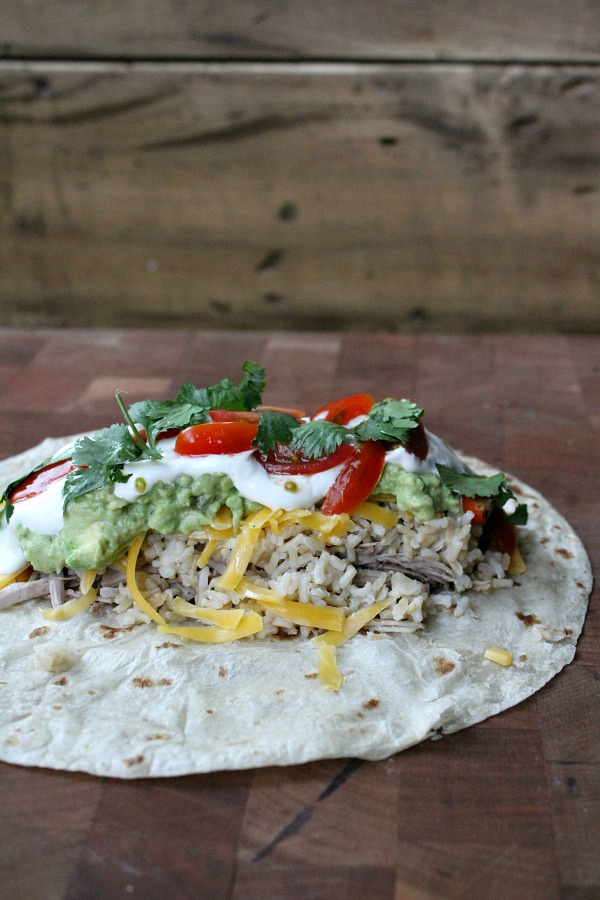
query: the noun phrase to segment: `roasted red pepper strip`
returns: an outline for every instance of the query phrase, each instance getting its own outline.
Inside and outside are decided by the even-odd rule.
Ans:
[[[462,496],[462,500],[463,512],[469,511],[473,513],[472,525],[483,526],[487,520],[492,504],[490,499],[481,497],[471,498]]]
[[[500,552],[512,555],[516,547],[516,533],[514,525],[509,521],[507,516],[502,509],[493,506],[484,528],[484,535],[489,541],[491,547]]]
[[[409,435],[403,446],[407,452],[409,452],[423,460],[427,457],[429,448],[427,436],[422,422],[419,422],[416,427],[410,430]]]
[[[322,512],[327,515],[332,515],[342,513],[349,513],[364,501],[371,494],[381,475],[385,462],[385,449],[379,441],[370,441],[354,448],[351,458],[346,463],[328,492],[323,503]]]

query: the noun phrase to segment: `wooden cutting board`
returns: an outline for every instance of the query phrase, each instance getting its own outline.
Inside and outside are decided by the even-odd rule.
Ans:
[[[290,767],[129,782],[0,764],[0,896],[15,898],[149,897],[188,898],[433,898],[590,898],[600,896],[600,641],[596,593],[574,663],[537,694],[515,708],[463,732],[426,743],[379,763],[342,759]],[[268,366],[267,402],[313,409],[337,395],[368,391],[377,396],[409,396],[425,407],[428,426],[454,444],[520,477],[542,491],[573,524],[598,567],[600,519],[600,339],[592,337],[538,336],[496,337],[226,332],[22,331],[0,331],[0,456],[17,453],[45,437],[100,427],[118,418],[113,391],[119,387],[131,401],[147,396],[168,397],[185,379],[203,384],[238,375],[242,360],[253,357]]]

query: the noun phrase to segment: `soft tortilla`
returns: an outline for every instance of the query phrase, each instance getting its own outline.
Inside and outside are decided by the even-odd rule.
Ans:
[[[338,649],[338,664],[345,680],[338,694],[325,690],[317,679],[317,652],[311,640],[270,640],[212,646],[189,644],[159,634],[153,624],[120,630],[103,626],[100,616],[85,612],[63,623],[45,621],[34,601],[0,612],[0,759],[8,762],[124,778],[167,776],[259,766],[295,764],[314,759],[349,756],[378,760],[434,735],[462,729],[514,705],[534,693],[573,659],[592,584],[591,565],[581,541],[560,515],[539,493],[513,479],[513,490],[529,505],[529,525],[521,530],[520,545],[529,569],[512,588],[471,595],[471,611],[460,617],[444,612],[431,615],[423,632],[399,636],[359,635]],[[62,447],[67,439],[49,439],[23,454],[0,463],[0,482],[6,484]],[[510,649],[514,663],[506,668],[484,659],[484,650],[492,646]],[[67,648],[74,664],[65,671],[47,672],[40,664],[40,658],[59,658]],[[465,460],[485,475],[494,471],[476,459]]]

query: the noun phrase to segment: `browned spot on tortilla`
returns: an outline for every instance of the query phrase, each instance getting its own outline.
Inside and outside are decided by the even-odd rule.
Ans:
[[[142,754],[128,759],[123,760],[124,764],[130,767],[141,764],[145,758]]]
[[[526,662],[528,658],[529,657],[525,654],[523,654],[519,656],[519,661],[524,662]]]
[[[175,648],[180,648],[184,645],[180,644],[171,642],[168,641],[156,646],[156,649]]]
[[[68,679],[64,676],[61,677],[52,683],[59,686],[63,686],[68,684]]]
[[[532,501],[531,504],[531,506],[535,509],[539,509],[539,505],[536,501]]]
[[[168,740],[172,739],[172,735],[168,733],[155,733],[157,734],[148,735],[145,740]]]
[[[380,701],[378,699],[372,698],[371,699],[367,701],[362,704],[363,709],[373,709],[379,706],[380,705]]]
[[[525,626],[529,627],[535,624],[541,624],[541,622],[537,616],[533,614],[525,614],[521,612],[516,612],[515,614]]]
[[[543,544],[550,542],[548,537],[543,537],[540,539],[540,543]]]
[[[91,690],[91,689],[87,691],[88,695],[92,695],[92,696],[96,694],[97,692],[95,690]]]
[[[227,673],[227,671],[224,666],[220,666],[218,672],[218,674],[220,677],[224,677]]]
[[[564,631],[565,635],[568,636],[572,635],[573,633],[572,629],[569,629],[565,628]]]
[[[519,581],[515,579],[513,579],[513,585],[517,586],[521,586],[522,583]]]
[[[51,708],[58,710],[62,709],[63,708],[62,705],[55,705]]]
[[[114,639],[118,634],[130,632],[135,628],[140,626],[143,623],[134,623],[129,626],[123,627],[114,627],[101,624],[100,629],[104,638],[107,639]]]
[[[7,738],[4,742],[5,747],[6,746],[12,746],[17,745],[21,742],[20,741],[15,735],[12,735]]]
[[[275,694],[279,695],[284,693],[284,689],[280,689],[275,691]]]
[[[206,709],[206,713],[209,714],[213,714],[214,712],[214,710],[210,709]]]
[[[573,558],[573,553],[565,548],[557,548],[556,550],[556,554],[559,555],[564,558],[567,559]]]
[[[359,711],[356,713],[356,717],[359,718],[363,718],[365,714]]]
[[[555,524],[553,524],[552,527],[553,530],[560,530],[560,526]]]
[[[33,639],[44,635],[50,630],[48,626],[41,626],[34,629],[29,633],[28,638]]]
[[[456,663],[441,656],[436,656],[434,659],[434,667],[436,674],[442,676],[448,674],[456,668]]]
[[[304,677],[307,679],[314,679],[318,677],[318,673],[316,672],[312,673],[306,674],[305,675]]]
[[[135,677],[132,681],[135,687],[144,688],[158,686],[172,685],[172,679],[168,678],[162,678],[155,681],[147,676],[142,676],[140,677]]]
[[[575,583],[578,588],[583,588],[584,586],[580,581],[576,581]]]

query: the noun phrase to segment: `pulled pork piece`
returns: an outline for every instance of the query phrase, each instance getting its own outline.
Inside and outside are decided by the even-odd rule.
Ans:
[[[50,577],[47,576],[26,582],[13,582],[0,590],[0,609],[4,609],[16,604],[29,600],[43,597],[48,598],[50,590]]]
[[[383,569],[391,572],[398,571],[424,583],[436,583],[443,584],[450,583],[454,580],[454,576],[449,566],[433,558],[418,556],[412,558],[396,553],[390,552],[386,549],[380,550],[375,547],[371,550],[362,550],[356,554],[354,565],[358,567],[357,581],[360,577],[365,581],[370,580]]]

